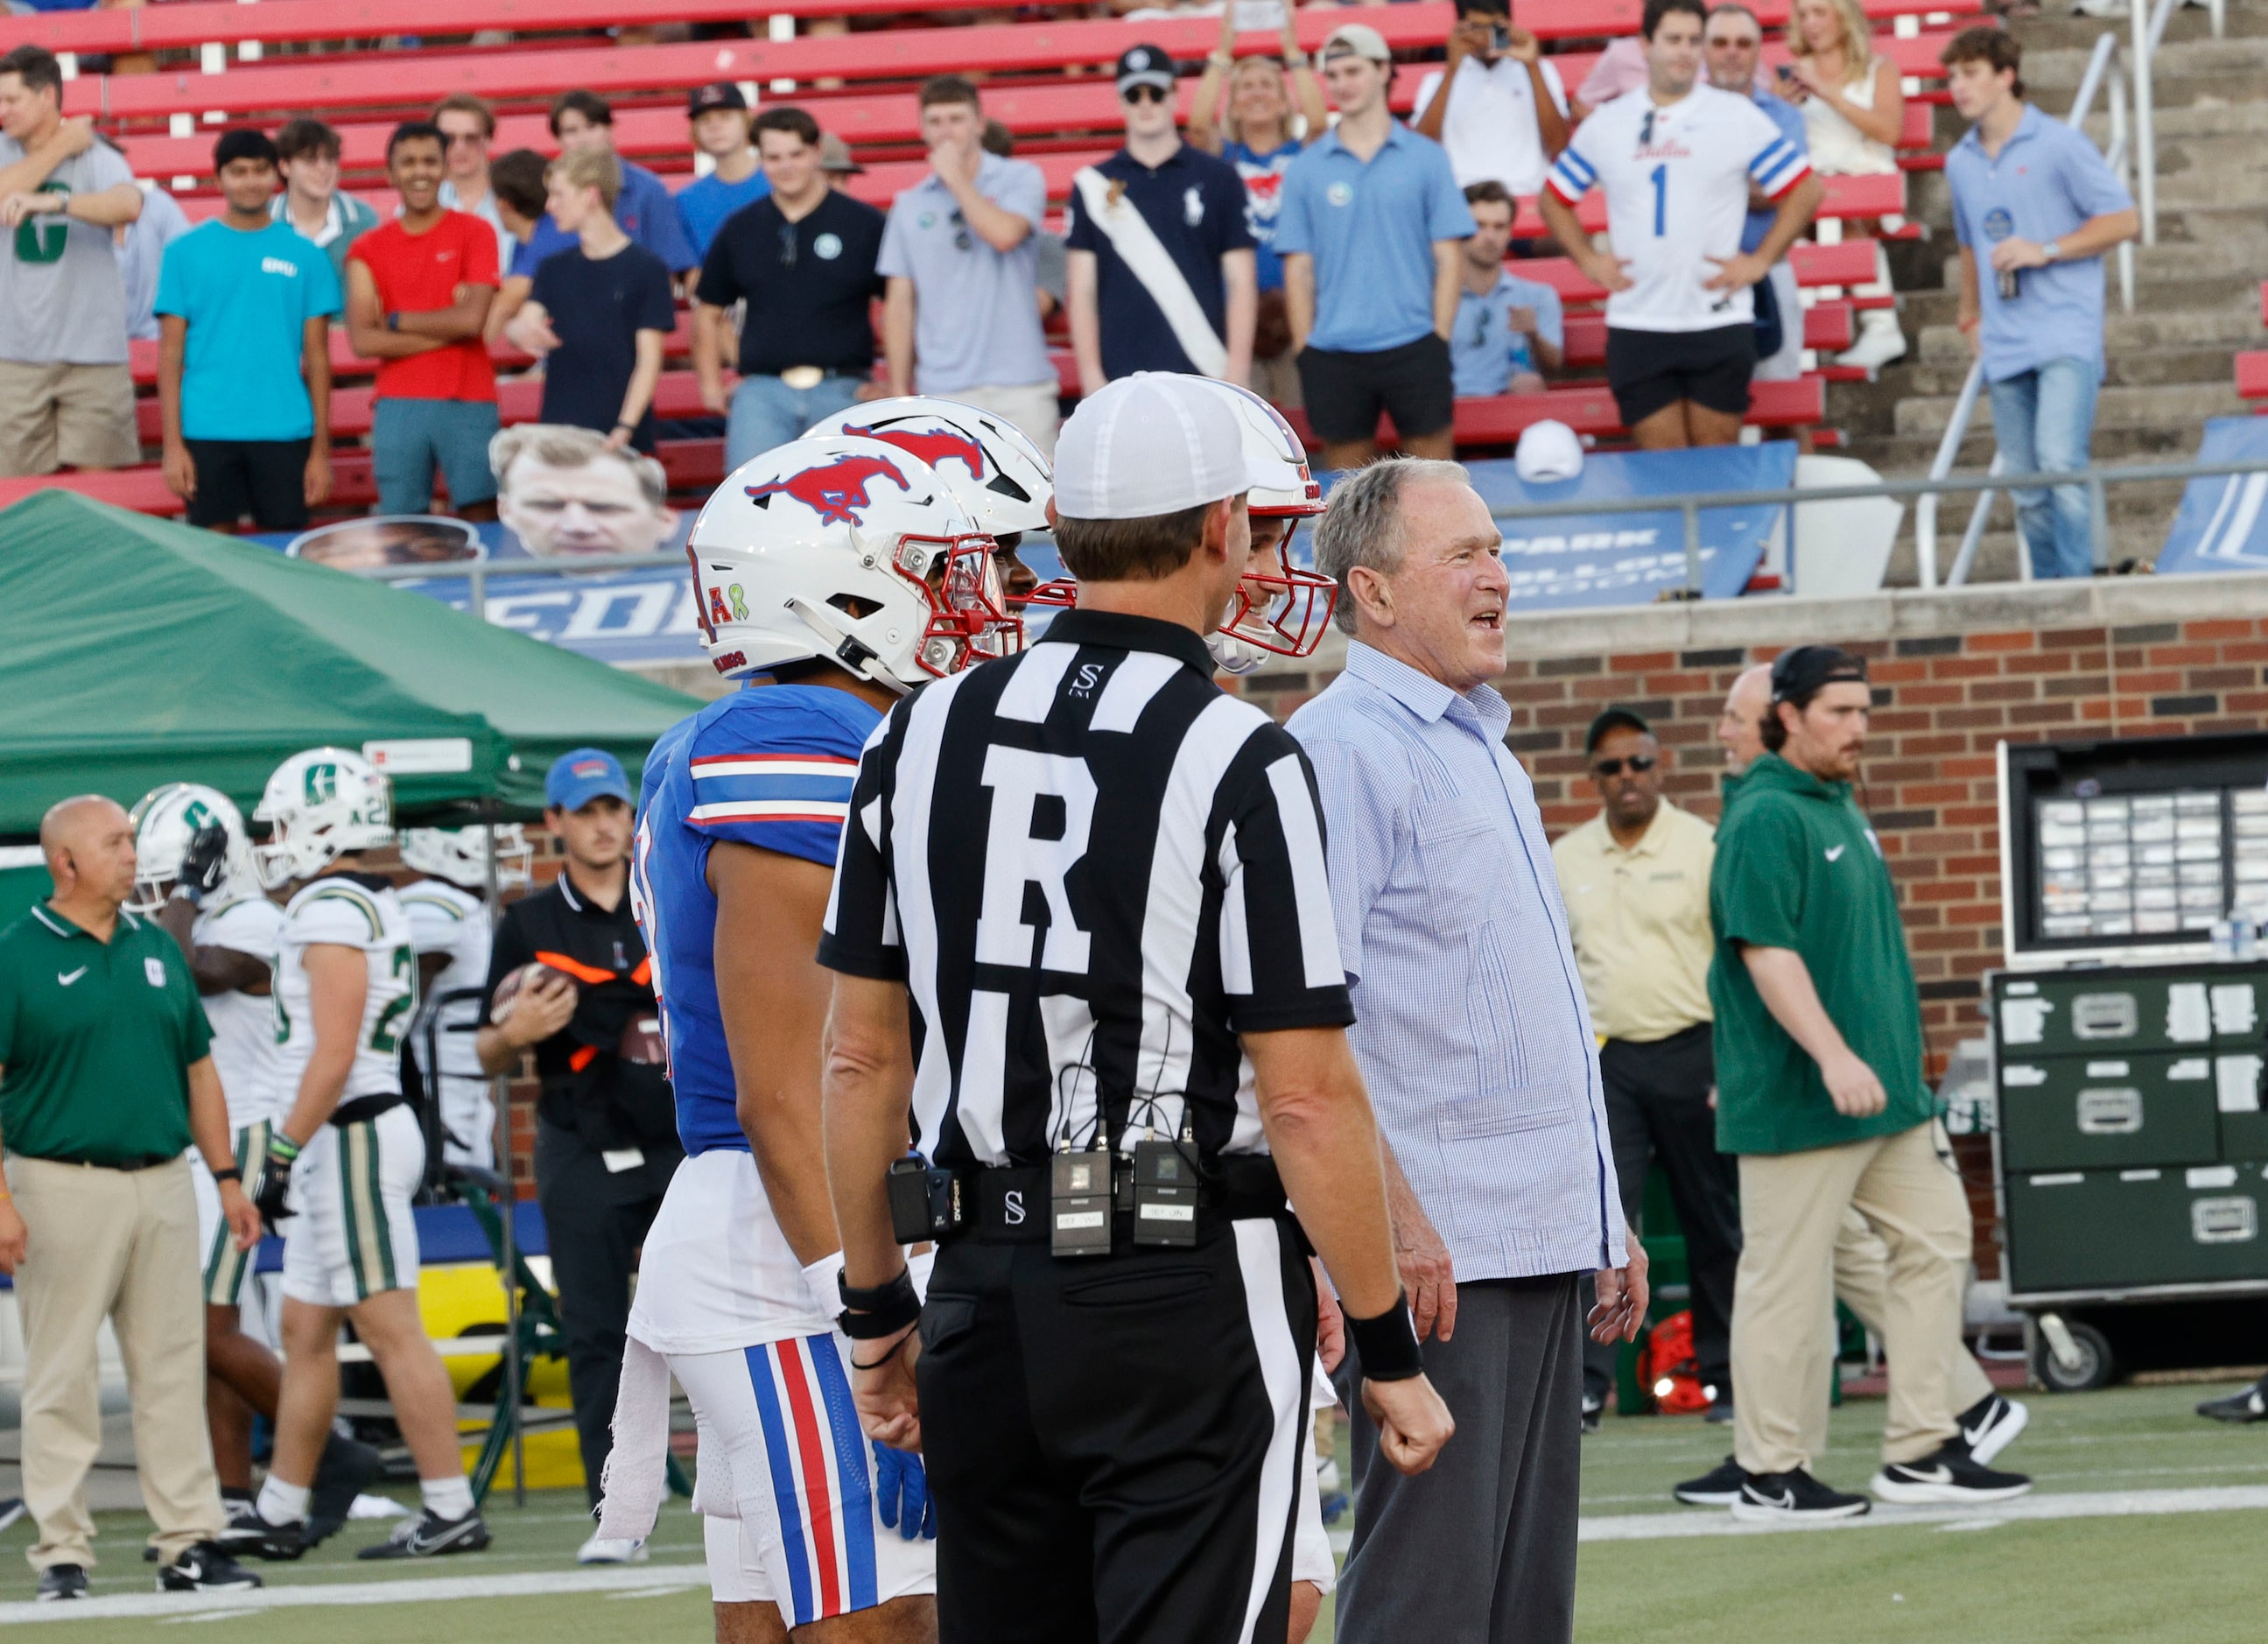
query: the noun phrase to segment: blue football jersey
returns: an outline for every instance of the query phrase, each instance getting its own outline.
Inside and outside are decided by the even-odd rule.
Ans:
[[[718,903],[706,881],[706,858],[714,841],[731,840],[834,867],[863,748],[883,718],[873,706],[846,691],[824,687],[767,685],[738,690],[673,726],[656,741],[644,767],[633,859],[633,903],[652,959],[681,1142],[688,1156],[719,1148],[747,1149],[736,1114],[736,1088],[717,995],[713,946]],[[812,953],[783,956],[784,961],[810,962]]]

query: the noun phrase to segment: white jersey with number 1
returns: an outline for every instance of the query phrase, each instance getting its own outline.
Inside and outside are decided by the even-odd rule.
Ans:
[[[289,903],[281,937],[274,992],[282,1057],[283,1111],[290,1110],[314,1047],[310,986],[304,957],[309,946],[333,945],[357,948],[364,952],[368,984],[353,1062],[340,1100],[401,1092],[399,1051],[417,1000],[415,947],[409,921],[390,884],[373,876],[342,874],[323,876],[308,882]]]
[[[1634,285],[1609,297],[1605,313],[1610,328],[1688,333],[1754,322],[1750,290],[1711,291],[1703,284],[1739,251],[1753,181],[1767,198],[1777,201],[1811,173],[1806,157],[1749,98],[1700,84],[1676,103],[1659,107],[1644,90],[1615,99],[1583,122],[1555,164],[1545,185],[1570,207],[1594,185],[1606,192],[1611,251]]]

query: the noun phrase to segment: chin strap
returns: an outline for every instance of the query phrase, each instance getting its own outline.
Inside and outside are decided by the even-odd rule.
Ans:
[[[790,595],[784,603],[821,639],[823,653],[854,675],[878,683],[901,696],[909,694],[910,688],[879,667],[879,654],[857,636],[831,608],[816,606],[799,596]]]

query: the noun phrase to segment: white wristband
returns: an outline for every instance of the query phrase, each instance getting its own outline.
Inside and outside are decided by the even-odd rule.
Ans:
[[[839,1250],[802,1268],[803,1277],[818,1314],[831,1322],[838,1319],[844,1309],[841,1297],[839,1278],[844,1265],[843,1254]]]

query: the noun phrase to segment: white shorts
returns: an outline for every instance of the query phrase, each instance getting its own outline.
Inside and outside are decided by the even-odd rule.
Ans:
[[[1329,1379],[1319,1360],[1311,1367],[1312,1391],[1300,1439],[1303,1465],[1290,1579],[1310,1583],[1325,1595],[1336,1590],[1337,1568],[1321,1509],[1321,1496],[1314,1456],[1314,1412],[1336,1407],[1337,1401]]]
[[[258,1250],[238,1251],[221,1213],[219,1191],[201,1155],[193,1146],[188,1154],[197,1211],[199,1248],[202,1255],[203,1300],[210,1306],[235,1307],[240,1303]],[[260,1191],[272,1126],[264,1120],[234,1132],[234,1157],[247,1197],[255,1198]]]
[[[325,1124],[292,1166],[289,1207],[293,1213],[285,1220],[283,1291],[287,1298],[320,1306],[349,1308],[377,1293],[417,1286],[420,1256],[411,1202],[422,1183],[426,1160],[422,1130],[414,1108],[401,1103],[368,1120],[342,1126]]]
[[[907,1539],[880,1522],[873,1489],[872,1453],[850,1401],[848,1338],[829,1331],[725,1352],[668,1356],[669,1370],[688,1396],[699,1426],[702,1478],[698,1482],[712,1592],[718,1602],[772,1602],[790,1629],[935,1589],[935,1543]]]
[[[485,1079],[446,1073],[438,1077],[438,1109],[443,1132],[444,1159],[447,1163],[469,1164],[481,1169],[493,1169],[495,1117],[490,1082]]]
[[[831,1328],[836,1310],[814,1298],[794,1252],[777,1226],[751,1154],[745,1150],[715,1149],[684,1160],[674,1173],[659,1213],[643,1241],[637,1286],[627,1328],[627,1334],[664,1355],[703,1354],[739,1350],[750,1341],[824,1332]]]

